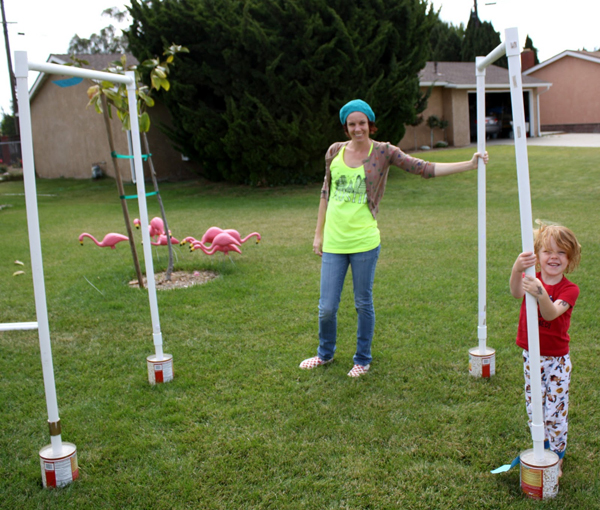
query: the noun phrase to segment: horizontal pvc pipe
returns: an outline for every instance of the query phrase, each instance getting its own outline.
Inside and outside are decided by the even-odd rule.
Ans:
[[[29,70],[53,74],[73,76],[92,79],[109,81],[115,83],[129,84],[133,82],[133,77],[118,74],[75,67],[49,63],[42,63],[28,62],[28,66]]]
[[[478,70],[482,70],[486,68],[500,58],[505,55],[506,51],[505,50],[506,47],[504,42],[499,45],[480,61],[478,61],[476,67]]]
[[[22,322],[20,323],[6,323],[0,324],[0,331],[26,330],[33,330],[38,329],[38,322]]]

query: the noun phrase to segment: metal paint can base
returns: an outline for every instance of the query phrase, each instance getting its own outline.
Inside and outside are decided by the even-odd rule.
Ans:
[[[469,374],[475,377],[489,378],[495,374],[495,350],[487,347],[485,353],[481,353],[479,347],[469,349]]]
[[[58,455],[53,452],[52,445],[48,445],[40,450],[39,454],[40,458],[43,488],[53,488],[66,486],[79,477],[76,446],[72,443],[62,442],[62,452]]]
[[[164,354],[162,360],[158,361],[156,355],[147,356],[148,381],[151,385],[169,382],[173,379],[173,357],[169,354]]]
[[[523,451],[520,455],[520,481],[523,492],[530,498],[540,500],[553,498],[557,495],[559,487],[559,472],[560,468],[558,455],[550,450],[544,450],[544,461],[536,461],[533,449]]]

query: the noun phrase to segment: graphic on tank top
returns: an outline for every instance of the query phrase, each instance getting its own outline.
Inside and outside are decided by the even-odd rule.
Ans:
[[[334,191],[332,199],[341,202],[348,202],[360,204],[366,203],[367,199],[366,192],[366,182],[363,176],[356,172],[353,176],[342,175],[334,181]],[[347,170],[351,170],[348,166]]]

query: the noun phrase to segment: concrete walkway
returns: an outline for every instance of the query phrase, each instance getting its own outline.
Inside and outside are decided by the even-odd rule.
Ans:
[[[542,137],[527,138],[528,146],[586,147],[596,147],[600,148],[600,133],[542,133]],[[514,139],[496,139],[494,140],[487,140],[486,146],[499,145],[514,145]]]

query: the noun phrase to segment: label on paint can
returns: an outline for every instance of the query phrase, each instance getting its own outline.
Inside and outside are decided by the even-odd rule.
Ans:
[[[63,443],[63,450],[72,453],[60,458],[52,458],[52,447],[50,446],[45,448],[40,451],[40,457],[43,487],[48,488],[62,487],[70,483],[78,478],[78,468],[77,455],[75,446],[68,443]]]
[[[472,376],[485,378],[489,378],[495,374],[495,349],[486,348],[485,354],[481,354],[479,348],[477,347],[469,350],[469,372]]]
[[[523,491],[528,497],[538,500],[546,499],[555,497],[558,492],[558,476],[559,468],[557,455],[549,450],[544,451],[546,466],[534,465],[535,459],[533,454],[533,450],[527,450],[520,455],[520,463],[521,467],[520,472],[521,487]]]
[[[524,465],[521,470],[521,486],[524,492],[530,497],[534,499],[542,499],[543,495],[543,470],[530,467]]]
[[[173,365],[172,356],[165,354],[164,360],[156,361],[154,355],[147,358],[148,377],[150,384],[154,384],[168,382],[173,379]]]

